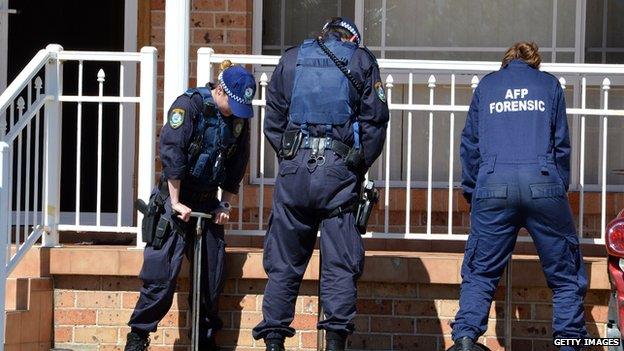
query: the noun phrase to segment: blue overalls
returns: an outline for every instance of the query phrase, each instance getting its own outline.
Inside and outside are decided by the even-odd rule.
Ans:
[[[356,313],[357,280],[363,271],[364,249],[360,234],[356,228],[354,212],[350,211],[329,215],[338,208],[356,202],[362,175],[347,166],[344,159],[328,147],[324,149],[312,143],[312,139],[338,140],[352,147],[360,147],[360,134],[365,133],[367,154],[365,167],[369,167],[382,150],[388,114],[386,104],[376,96],[372,86],[380,79],[375,59],[353,44],[332,37],[324,43],[340,59],[347,64],[356,78],[361,80],[367,88],[362,96],[358,96],[351,83],[314,41],[307,40],[296,50],[287,51],[276,68],[269,86],[265,134],[277,152],[280,138],[285,130],[301,130],[305,138],[302,147],[294,158],[280,161],[273,197],[272,213],[264,245],[264,267],[268,277],[263,303],[263,321],[252,330],[255,339],[283,339],[294,335],[295,331],[290,325],[294,317],[295,304],[302,278],[313,251],[319,229],[321,233],[320,246],[323,253],[320,288],[325,317],[317,327],[346,336],[354,330],[353,319]]]
[[[585,324],[583,303],[587,285],[587,279],[571,210],[566,193],[569,186],[570,168],[570,148],[564,94],[560,84],[554,76],[530,67],[522,60],[513,60],[505,67],[484,77],[475,91],[462,137],[461,151],[462,171],[462,184],[465,196],[471,203],[471,229],[463,260],[460,308],[453,324],[453,340],[465,337],[476,339],[486,331],[490,305],[501,275],[513,250],[519,228],[526,227],[536,246],[548,285],[553,291],[553,338],[583,337],[587,335]]]
[[[169,120],[163,127],[160,138],[160,154],[163,167],[164,189],[166,189],[166,179],[181,179],[180,202],[199,212],[210,212],[218,208],[217,187],[232,193],[237,193],[239,184],[244,174],[249,154],[249,126],[247,121],[234,118],[222,118],[215,106],[208,88],[190,89],[175,101],[169,111]],[[184,254],[191,261],[189,277],[192,277],[195,229],[195,217],[186,223],[172,215],[171,202],[167,191],[163,192],[156,187],[151,195],[161,195],[165,201],[165,212],[162,217],[170,220],[172,229],[161,248],[157,250],[150,245],[145,246],[143,265],[139,276],[143,282],[139,299],[128,324],[134,332],[144,335],[156,331],[158,324],[171,307]],[[218,315],[218,299],[225,277],[225,246],[223,226],[204,220],[203,234],[201,291],[199,337],[200,345],[205,346],[223,324]],[[219,167],[213,167],[220,156],[222,161]],[[193,147],[199,148],[191,157]],[[188,306],[192,306],[190,293]]]

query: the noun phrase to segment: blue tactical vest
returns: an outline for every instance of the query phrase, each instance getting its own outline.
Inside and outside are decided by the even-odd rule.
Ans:
[[[350,81],[312,38],[304,41],[299,50],[295,72],[295,77],[289,112],[290,121],[300,124],[304,135],[308,135],[307,127],[312,124],[325,126],[329,135],[334,125],[345,125],[349,120],[353,121],[354,136],[355,143],[354,147],[359,148],[359,126],[355,118],[356,102],[350,95]],[[343,42],[339,40],[329,40],[324,43],[346,66],[357,49],[357,45],[350,42]]]
[[[202,111],[194,121],[194,131],[188,153],[189,176],[203,186],[218,186],[222,184],[225,178],[225,160],[235,152],[243,125],[243,121],[235,118],[224,119],[213,100],[210,89],[205,86],[186,90],[185,95],[191,97],[195,94],[200,94],[203,101]]]

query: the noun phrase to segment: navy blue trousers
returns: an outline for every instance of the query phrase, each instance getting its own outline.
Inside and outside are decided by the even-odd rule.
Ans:
[[[143,282],[138,301],[128,324],[133,330],[145,333],[156,331],[158,323],[168,312],[172,304],[178,277],[182,264],[184,254],[191,261],[189,277],[193,277],[193,263],[196,219],[192,218],[188,223],[176,220],[183,234],[172,230],[161,249],[157,250],[148,245],[144,251],[144,262],[139,276]],[[224,276],[225,247],[223,226],[214,223],[210,221],[202,221],[203,232],[200,315],[200,341],[210,338],[222,327],[222,322],[218,315],[218,298],[223,286]],[[210,212],[218,205],[218,200],[211,198],[200,201],[186,201],[182,195],[181,202],[190,207],[193,211]],[[166,211],[165,216],[171,219],[171,205],[168,198],[165,205]],[[192,294],[189,294],[189,306],[192,306]]]
[[[295,331],[290,325],[294,317],[296,299],[302,279],[315,245],[318,229],[321,233],[320,246],[323,255],[321,271],[321,299],[325,313],[324,319],[318,324],[318,328],[347,334],[353,332],[357,293],[356,283],[363,269],[364,253],[362,239],[355,226],[354,214],[350,211],[328,219],[327,214],[334,209],[356,200],[359,186],[357,176],[345,166],[342,160],[331,151],[325,151],[326,163],[311,168],[308,164],[310,150],[301,150],[294,159],[281,161],[275,187],[271,219],[264,245],[264,268],[268,276],[263,303],[263,321],[253,329],[254,339],[275,338],[280,339],[293,336]]]
[[[534,241],[549,288],[553,291],[553,338],[583,337],[587,335],[585,324],[583,304],[587,286],[587,277],[571,212],[564,185],[554,164],[549,163],[543,167],[536,163],[520,164],[501,164],[497,161],[495,170],[491,167],[481,167],[472,201],[471,218],[471,230],[466,247],[462,270],[460,308],[453,324],[453,339],[468,337],[475,339],[486,331],[491,302],[503,271],[513,250],[519,229],[525,226]],[[574,348],[561,348],[561,350],[574,350]]]

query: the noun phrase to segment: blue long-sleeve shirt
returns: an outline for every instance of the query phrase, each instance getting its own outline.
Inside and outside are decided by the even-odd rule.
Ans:
[[[168,116],[177,112],[183,119],[180,125],[174,128],[169,121],[163,127],[160,134],[160,156],[165,179],[182,180],[182,188],[209,190],[201,184],[197,184],[196,180],[188,178],[188,151],[197,123],[197,117],[202,113],[203,101],[199,93],[192,96],[182,95],[177,98],[169,109]],[[225,162],[225,170],[226,174],[224,182],[221,186],[222,189],[236,195],[239,190],[239,185],[244,176],[250,153],[250,140],[249,121],[244,118],[242,129],[238,138],[237,146],[233,154],[228,157]],[[233,117],[224,117],[227,123],[232,123]]]
[[[359,47],[349,62],[347,67],[356,79],[361,82],[364,88],[360,99],[356,118],[360,126],[360,139],[364,154],[366,168],[370,167],[381,153],[384,145],[389,114],[379,70],[376,60],[368,51]],[[264,134],[276,152],[279,150],[282,135],[285,131],[301,129],[299,125],[288,120],[288,116],[294,82],[296,64],[298,55],[299,47],[294,47],[284,53],[274,71],[267,92],[267,103],[264,127]],[[353,145],[354,139],[352,122],[333,126],[332,134],[334,138],[340,140],[348,145]],[[320,135],[314,126],[310,126],[310,135],[315,136]],[[324,126],[320,126],[320,130],[324,132]],[[350,89],[354,89],[350,84]]]
[[[505,163],[553,162],[566,188],[569,189],[570,175],[570,140],[566,112],[565,95],[557,78],[550,74],[531,67],[521,60],[513,60],[506,67],[485,76],[474,92],[461,138],[462,186],[466,198],[469,202],[477,185],[480,166],[485,162],[492,164]]]

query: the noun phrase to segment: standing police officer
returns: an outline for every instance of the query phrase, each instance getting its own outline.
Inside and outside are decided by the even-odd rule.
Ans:
[[[517,43],[508,50],[503,59],[501,69],[484,77],[475,91],[462,135],[461,152],[463,194],[471,204],[471,232],[466,246],[462,272],[460,307],[454,322],[452,335],[456,345],[449,350],[463,351],[482,350],[473,343],[486,331],[491,302],[503,270],[513,250],[519,228],[526,227],[535,243],[548,284],[553,292],[553,322],[554,338],[584,338],[586,334],[583,303],[587,285],[587,279],[572,214],[566,194],[570,177],[570,147],[564,93],[556,77],[538,70],[541,60],[535,43]],[[561,347],[565,351],[577,350],[571,347]]]
[[[128,324],[132,330],[127,336],[126,351],[144,351],[149,344],[148,333],[156,331],[159,322],[171,307],[177,279],[184,253],[192,261],[196,219],[190,219],[191,211],[214,212],[214,223],[204,222],[203,233],[204,239],[201,278],[201,296],[199,316],[199,345],[202,350],[218,350],[214,338],[215,332],[223,326],[218,314],[218,297],[221,291],[224,279],[225,242],[223,225],[229,220],[231,199],[238,193],[239,184],[244,175],[249,156],[249,118],[253,117],[252,101],[256,87],[254,77],[241,66],[234,66],[228,61],[223,62],[217,84],[189,90],[176,99],[169,110],[167,123],[163,126],[160,137],[160,152],[163,174],[160,186],[154,190],[150,204],[154,202],[160,204],[160,220],[144,251],[144,261],[140,276],[144,283],[137,304]],[[221,200],[217,199],[217,191],[219,187],[223,190]]]
[[[356,313],[356,283],[363,270],[364,250],[353,210],[364,174],[382,151],[389,114],[376,58],[366,49],[359,47],[360,35],[355,25],[347,19],[334,18],[325,25],[321,37],[315,40],[307,40],[301,45],[285,52],[274,72],[268,90],[265,127],[264,133],[280,158],[279,171],[275,187],[271,219],[264,246],[264,267],[268,277],[263,304],[263,321],[252,330],[255,339],[264,338],[268,351],[284,351],[284,339],[296,333],[290,325],[293,319],[295,304],[302,278],[312,254],[319,228],[321,232],[320,246],[323,253],[320,287],[321,298],[326,318],[319,323],[317,328],[327,330],[327,350],[344,350],[346,338],[354,329],[353,319]]]

